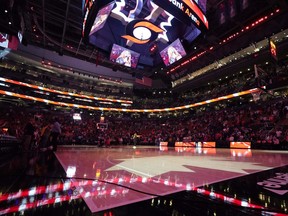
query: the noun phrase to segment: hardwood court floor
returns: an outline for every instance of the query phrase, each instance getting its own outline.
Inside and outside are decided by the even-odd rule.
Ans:
[[[286,215],[288,203],[288,151],[272,151],[241,149],[189,148],[182,147],[166,148],[138,146],[134,148],[130,146],[121,146],[109,148],[83,147],[60,147],[56,153],[51,153],[47,161],[41,153],[37,156],[36,163],[32,164],[28,172],[10,175],[6,178],[1,169],[0,215],[11,213],[31,215],[117,215],[214,215],[260,215],[264,212],[275,215]]]

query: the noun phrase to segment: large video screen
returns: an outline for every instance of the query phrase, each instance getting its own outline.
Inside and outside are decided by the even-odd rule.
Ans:
[[[6,48],[8,48],[9,40],[9,35],[8,34],[0,33],[0,46]]]
[[[138,62],[140,55],[140,54],[133,51],[120,46],[115,44],[114,43],[111,51],[110,58],[111,61],[128,67],[135,68],[137,67]]]
[[[98,12],[89,34],[90,35],[96,32],[102,28],[103,28],[104,24],[105,24],[108,17],[110,13],[113,8],[115,3],[113,2],[111,3],[99,10],[99,12]]]
[[[5,34],[7,33],[1,33],[0,31],[0,47],[7,48],[9,48],[13,50],[17,50],[17,49],[19,45],[20,39],[22,42],[22,34],[20,33],[19,32],[18,37],[13,35]]]
[[[160,54],[165,65],[168,66],[179,60],[185,56],[186,54],[186,52],[179,39],[177,39],[171,44],[163,50],[160,53]]]
[[[80,121],[78,120],[82,120],[80,113],[74,113],[73,116],[73,120]]]

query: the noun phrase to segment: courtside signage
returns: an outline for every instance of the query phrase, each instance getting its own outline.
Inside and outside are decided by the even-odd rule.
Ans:
[[[264,189],[277,194],[279,195],[283,195],[287,194],[288,190],[287,191],[288,181],[288,173],[276,173],[276,176],[273,177],[260,182],[257,182],[257,185],[262,186]]]

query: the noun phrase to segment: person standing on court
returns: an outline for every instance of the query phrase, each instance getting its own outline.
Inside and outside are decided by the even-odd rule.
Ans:
[[[53,146],[53,151],[57,151],[58,140],[59,136],[61,133],[61,126],[59,122],[58,118],[55,118],[51,129],[51,142]]]

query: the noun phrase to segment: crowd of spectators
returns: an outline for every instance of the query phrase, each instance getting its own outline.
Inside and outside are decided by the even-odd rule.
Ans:
[[[143,114],[135,116],[129,114],[110,116],[104,114],[101,119],[101,113],[84,112],[81,114],[82,120],[75,120],[72,118],[74,111],[46,111],[27,108],[21,108],[21,112],[18,107],[3,108],[0,117],[0,123],[1,133],[5,133],[16,137],[20,139],[25,143],[25,136],[31,135],[30,148],[36,148],[45,149],[53,145],[52,141],[53,137],[52,129],[55,124],[56,119],[60,124],[61,130],[58,139],[58,144],[77,145],[91,145],[108,147],[112,145],[158,145],[163,141],[168,142],[172,146],[177,141],[182,141],[188,138],[192,141],[200,142],[215,141],[217,142],[218,147],[224,147],[226,142],[235,141],[244,141],[252,142],[253,146],[257,148],[276,148],[278,149],[287,148],[288,138],[288,99],[279,98],[273,100],[254,103],[254,102],[238,106],[229,107],[217,110],[213,109],[202,111],[191,110],[185,114],[176,117],[170,116],[161,116],[153,117]],[[105,127],[100,127],[98,123],[104,123]]]
[[[36,104],[29,104],[32,108],[2,105],[0,116],[0,133],[5,133],[16,137],[23,141],[24,148],[28,148],[26,142],[29,142],[29,147],[34,146],[45,148],[50,145],[55,149],[55,140],[62,144],[84,144],[102,146],[140,144],[158,145],[162,141],[168,142],[170,146],[177,141],[182,141],[188,137],[190,141],[216,141],[220,147],[231,141],[251,141],[256,147],[265,148],[274,146],[287,148],[288,135],[287,128],[288,124],[287,115],[287,97],[279,97],[275,99],[274,97],[256,102],[241,103],[241,98],[235,103],[228,106],[229,102],[218,103],[187,110],[176,113],[166,113],[162,115],[136,114],[120,114],[112,115],[103,112],[105,127],[99,127],[101,113],[82,111],[82,120],[73,120],[72,114],[80,111],[60,109],[56,112],[51,105],[43,105],[36,108]],[[274,77],[269,73],[256,79],[254,72],[240,73],[229,78],[214,81],[200,88],[189,90],[173,97],[173,94],[154,98],[134,98],[132,108],[163,108],[191,104],[248,89],[257,86],[263,82],[268,85],[272,83],[277,79],[283,78],[281,69]],[[3,87],[18,93],[26,93],[32,96],[40,97],[38,93],[29,88],[15,85]],[[73,103],[74,99],[59,98],[58,95],[45,95],[40,96],[59,101]],[[61,130],[55,139],[53,125],[59,121]],[[82,102],[81,104],[91,105],[90,102]],[[43,107],[50,109],[44,111]],[[108,103],[109,107],[114,106]],[[70,89],[60,89],[66,91]]]

